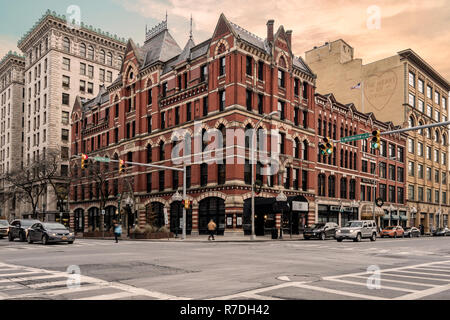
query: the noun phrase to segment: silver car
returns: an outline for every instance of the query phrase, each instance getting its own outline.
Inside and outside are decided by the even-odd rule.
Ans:
[[[371,220],[364,220],[362,221],[351,221],[347,223],[344,227],[337,230],[335,237],[338,242],[342,242],[345,239],[350,239],[355,242],[359,242],[363,239],[369,239],[372,241],[377,241],[377,226],[375,221]]]

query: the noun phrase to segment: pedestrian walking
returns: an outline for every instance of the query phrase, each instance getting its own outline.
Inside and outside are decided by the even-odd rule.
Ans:
[[[211,219],[211,220],[208,225],[208,230],[210,235],[209,236],[208,241],[211,241],[211,237],[214,242],[215,240],[214,236],[215,232],[215,231],[217,227],[216,223]]]
[[[113,221],[114,229],[115,242],[118,243],[118,238],[121,237],[122,232],[122,228],[120,224],[119,225],[117,221]]]

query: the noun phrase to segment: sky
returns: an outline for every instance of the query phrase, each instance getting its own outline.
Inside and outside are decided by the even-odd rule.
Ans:
[[[295,55],[304,57],[304,52],[328,42],[342,38],[355,49],[355,58],[362,58],[364,64],[394,55],[399,51],[410,48],[414,50],[443,76],[450,81],[450,27],[450,0],[278,0],[274,1],[256,0],[94,0],[0,0],[0,58],[10,50],[17,50],[17,42],[48,9],[64,15],[71,4],[80,7],[81,20],[85,23],[125,38],[131,38],[137,43],[143,44],[146,24],[150,28],[163,20],[167,10],[169,30],[182,48],[189,37],[190,15],[194,17],[194,39],[197,44],[211,36],[222,12],[228,19],[262,38],[266,38],[266,24],[269,19],[275,19],[275,31],[282,24],[286,30],[293,30],[293,51]]]

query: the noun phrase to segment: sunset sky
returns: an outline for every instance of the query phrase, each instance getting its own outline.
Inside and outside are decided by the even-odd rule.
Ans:
[[[419,54],[443,76],[450,80],[449,50],[450,46],[450,0],[368,0],[278,0],[274,1],[254,0],[82,0],[40,0],[36,1],[24,0],[0,0],[0,57],[10,50],[17,50],[17,40],[49,9],[65,15],[69,5],[78,5],[81,10],[82,21],[95,27],[143,43],[146,23],[150,27],[164,19],[167,10],[169,18],[169,28],[181,47],[186,43],[189,33],[189,21],[191,13],[194,19],[194,40],[198,43],[211,36],[221,12],[230,20],[262,38],[266,38],[266,22],[270,19],[275,19],[275,30],[282,24],[286,30],[293,29],[293,50],[296,55],[304,56],[304,52],[327,42],[341,38],[355,48],[356,58],[362,58],[364,64],[393,55],[400,50],[411,48]]]

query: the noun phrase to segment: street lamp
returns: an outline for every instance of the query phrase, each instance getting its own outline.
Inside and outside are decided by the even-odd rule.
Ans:
[[[254,175],[255,169],[255,146],[254,146],[256,139],[256,133],[258,129],[259,125],[264,119],[269,118],[276,115],[279,115],[279,111],[274,111],[269,114],[266,115],[260,119],[256,125],[252,135],[251,166],[251,209],[251,240],[256,240],[255,229],[255,193],[254,189],[255,179]]]

